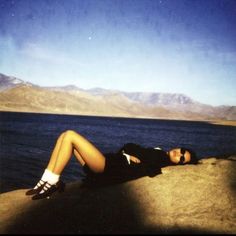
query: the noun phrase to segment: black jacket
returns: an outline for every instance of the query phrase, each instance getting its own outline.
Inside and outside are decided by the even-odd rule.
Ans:
[[[170,161],[168,156],[166,152],[162,150],[151,148],[144,147],[140,145],[132,143],[126,143],[118,152],[118,153],[122,153],[123,151],[127,154],[134,156],[140,159],[141,163],[137,164],[134,165],[139,166],[140,166],[145,174],[151,177],[161,173],[161,168],[165,167],[166,166],[172,165],[172,162]]]
[[[87,175],[84,182],[93,186],[99,186],[107,184],[117,183],[124,182],[130,180],[139,178],[145,176],[153,177],[156,175],[161,174],[161,168],[172,164],[169,159],[167,154],[165,151],[152,148],[147,148],[137,144],[133,143],[127,143],[120,149],[115,153],[108,153],[104,154],[108,165],[113,167],[106,169],[103,174],[96,174],[89,170],[89,169],[85,164],[84,170]],[[135,163],[131,161],[129,164],[126,158],[123,154],[123,152],[130,155],[134,156],[140,159],[141,163]]]

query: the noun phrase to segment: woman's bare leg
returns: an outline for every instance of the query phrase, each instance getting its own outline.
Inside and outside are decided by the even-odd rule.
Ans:
[[[60,150],[61,144],[65,134],[65,132],[63,132],[59,137],[57,140],[56,144],[51,155],[51,157],[48,164],[47,169],[51,171],[54,169],[58,154]],[[85,163],[78,151],[75,149],[73,149],[73,153],[82,166],[84,166]]]
[[[65,134],[65,132],[63,132],[59,137],[57,140],[56,144],[50,158],[50,160],[48,164],[47,169],[51,171],[54,169],[55,165],[55,164],[57,160],[58,153],[59,153],[63,138],[64,138]]]
[[[85,162],[79,153],[75,148],[73,151],[73,152],[75,156],[82,166],[86,165],[85,164]]]
[[[94,145],[81,135],[71,130],[67,130],[62,137],[61,144],[57,146],[59,147],[58,151],[56,147],[55,148],[55,153],[57,153],[56,162],[54,158],[52,160],[49,167],[51,168],[50,170],[54,173],[60,175],[63,170],[70,159],[72,155],[74,149],[78,152],[77,156],[81,157],[83,162],[80,164],[86,164],[90,169],[96,173],[100,173],[103,172],[105,165],[105,158],[103,155]],[[55,163],[54,167],[52,168],[52,164],[53,163]]]
[[[105,158],[101,152],[91,143],[85,138],[81,135],[71,130],[68,130],[60,135],[57,141],[49,162],[47,168],[39,181],[34,188],[27,191],[25,195],[31,195],[35,194],[32,198],[33,200],[40,199],[50,196],[54,192],[58,190],[63,189],[64,184],[61,182],[59,182],[60,175],[61,173],[72,156],[73,152],[82,166],[86,164],[92,171],[96,173],[100,173],[104,171],[105,163]]]

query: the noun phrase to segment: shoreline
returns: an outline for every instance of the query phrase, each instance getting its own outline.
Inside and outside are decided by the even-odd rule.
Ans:
[[[166,117],[156,117],[136,116],[121,116],[117,115],[111,116],[113,115],[91,114],[83,114],[71,113],[51,112],[46,112],[39,111],[41,112],[33,111],[28,111],[8,110],[1,110],[0,108],[0,112],[17,113],[27,113],[49,115],[60,115],[79,116],[86,116],[106,118],[115,118],[134,119],[145,119],[160,120],[177,121],[196,122],[203,122],[208,123],[214,125],[234,126],[236,126],[236,120],[222,120],[216,119],[216,120],[192,119],[173,119]]]
[[[213,120],[208,122],[215,125],[219,125],[232,126],[236,126],[236,120],[214,120],[216,121]]]

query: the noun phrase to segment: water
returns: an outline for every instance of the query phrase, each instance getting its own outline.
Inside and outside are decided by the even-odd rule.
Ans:
[[[4,192],[22,188],[28,188],[33,186],[41,176],[47,164],[57,138],[61,132],[70,129],[78,132],[86,137],[103,152],[109,152],[116,151],[125,143],[132,142],[149,147],[161,147],[165,150],[180,146],[184,146],[195,150],[199,158],[203,158],[213,156],[228,156],[236,153],[236,127],[228,126],[214,125],[203,122],[162,120],[152,119],[139,119],[85,116],[40,114],[7,112],[0,112],[0,192]],[[75,158],[72,158],[62,175],[63,181],[70,182],[83,178],[84,173]]]

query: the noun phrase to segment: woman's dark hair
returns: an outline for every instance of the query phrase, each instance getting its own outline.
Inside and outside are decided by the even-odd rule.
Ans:
[[[193,151],[193,150],[189,148],[185,148],[185,150],[189,152],[191,156],[190,162],[186,163],[189,164],[198,164],[198,159],[196,155],[195,151]]]

